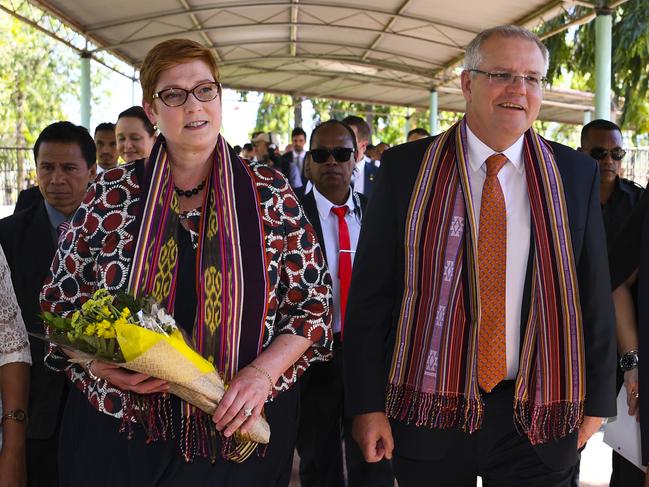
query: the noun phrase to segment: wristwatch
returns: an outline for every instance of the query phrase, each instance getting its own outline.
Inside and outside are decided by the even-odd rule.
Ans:
[[[4,423],[5,420],[13,420],[20,423],[25,423],[27,420],[27,414],[24,410],[20,409],[15,409],[8,412],[2,415],[2,422]]]
[[[622,355],[619,361],[619,364],[622,371],[625,372],[632,370],[638,367],[639,363],[639,354],[637,350],[632,350]]]

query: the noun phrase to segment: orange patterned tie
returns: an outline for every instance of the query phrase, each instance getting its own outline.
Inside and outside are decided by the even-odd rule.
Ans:
[[[497,175],[508,159],[502,154],[495,154],[486,159],[487,173],[482,192],[479,226],[478,247],[479,285],[481,316],[478,340],[478,377],[480,388],[488,393],[506,377],[505,305],[506,267],[506,249],[507,229],[505,200]]]

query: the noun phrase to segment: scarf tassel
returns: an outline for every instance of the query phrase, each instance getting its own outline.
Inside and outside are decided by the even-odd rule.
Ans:
[[[481,399],[471,399],[467,400],[464,394],[450,394],[425,393],[417,390],[412,386],[389,384],[387,390],[386,412],[389,418],[420,426],[442,429],[458,427],[471,434],[480,428],[484,406]]]
[[[578,429],[583,419],[583,401],[568,402],[564,401],[530,407],[529,401],[516,400],[514,404],[514,415],[516,427],[519,433],[527,436],[533,446],[562,438]]]

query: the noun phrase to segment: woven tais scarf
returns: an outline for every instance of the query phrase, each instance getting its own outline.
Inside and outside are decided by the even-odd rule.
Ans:
[[[212,167],[204,193],[198,235],[195,282],[197,299],[197,309],[192,338],[198,352],[213,363],[228,383],[239,369],[251,362],[261,351],[266,313],[266,293],[267,285],[265,245],[257,189],[248,165],[230,152],[226,141],[219,135],[214,151]],[[160,136],[145,169],[145,176],[142,187],[141,224],[130,275],[129,291],[137,296],[152,296],[173,314],[176,295],[178,251],[179,204],[173,183],[164,138]],[[196,455],[215,459],[214,438],[217,433],[210,416],[183,402],[182,408],[181,441],[182,452],[188,462]],[[256,444],[250,442],[236,443],[223,437],[223,457],[241,462],[254,451]],[[155,408],[163,416],[169,405]],[[245,235],[245,245],[241,245],[241,235]],[[169,426],[162,423],[163,431]]]
[[[480,316],[478,288],[477,235],[468,174],[469,168],[466,152],[466,121],[462,120],[436,139],[427,150],[412,192],[405,235],[405,287],[387,389],[387,412],[389,417],[422,426],[441,428],[458,427],[470,433],[480,429],[484,406],[477,381],[477,345]],[[524,162],[531,213],[533,263],[530,308],[515,385],[514,416],[516,427],[535,444],[563,437],[577,428],[582,420],[585,382],[582,323],[575,266],[562,182],[550,145],[530,128],[524,135]]]

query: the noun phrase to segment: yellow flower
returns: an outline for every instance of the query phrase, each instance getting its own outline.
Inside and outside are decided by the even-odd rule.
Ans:
[[[95,325],[91,324],[89,325],[87,325],[84,332],[85,334],[86,335],[90,336],[94,335],[96,329]]]
[[[112,327],[111,329],[105,330],[103,336],[104,338],[109,339],[115,338],[116,336],[115,330]]]
[[[125,307],[122,311],[121,313],[121,317],[124,318],[128,318],[131,314],[131,312],[129,308]]]
[[[81,315],[81,314],[79,310],[78,310],[74,312],[71,319],[71,324],[74,325],[77,323]]]

